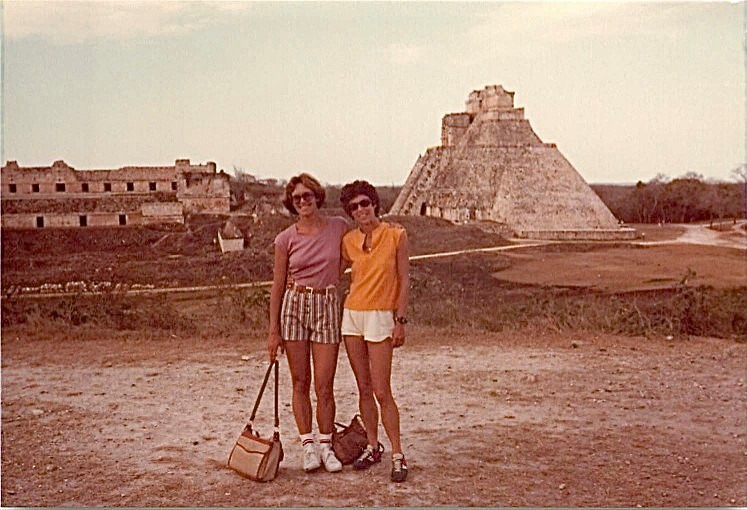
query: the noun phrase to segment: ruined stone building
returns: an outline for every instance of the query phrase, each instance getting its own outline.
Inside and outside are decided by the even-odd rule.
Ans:
[[[174,166],[156,167],[126,167],[110,170],[77,170],[58,160],[50,167],[21,167],[13,160],[1,168],[2,200],[1,224],[3,228],[35,228],[142,225],[157,223],[183,223],[185,214],[194,213],[220,214],[229,212],[230,191],[228,174],[217,172],[215,162],[194,165],[187,159],[178,159]]]
[[[418,158],[390,212],[396,214],[433,216],[453,221],[485,220],[502,224],[519,237],[567,239],[591,239],[632,238],[636,235],[634,230],[620,228],[617,219],[560,152],[555,144],[542,142],[525,118],[523,108],[514,108],[514,92],[505,91],[502,86],[493,85],[471,93],[467,99],[465,112],[448,114],[442,118],[441,146],[426,149],[426,153]]]

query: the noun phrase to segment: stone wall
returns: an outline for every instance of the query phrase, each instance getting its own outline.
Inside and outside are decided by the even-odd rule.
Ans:
[[[63,161],[57,161],[50,167],[19,167],[16,161],[9,161],[2,169],[2,184],[1,193],[2,199],[22,198],[27,195],[39,196],[50,195],[58,196],[76,194],[89,195],[99,193],[147,193],[155,191],[175,191],[177,180],[177,173],[174,167],[124,167],[112,170],[77,170],[69,166]],[[15,191],[11,191],[11,185],[15,185]],[[200,169],[204,165],[194,165]],[[65,185],[62,190],[59,185]]]
[[[182,204],[175,202],[154,202],[150,203],[142,203],[140,212],[144,222],[149,223],[157,222],[164,219],[168,219],[168,222],[183,223],[184,221],[183,208]]]
[[[186,212],[193,213],[205,213],[228,212],[230,207],[230,177],[223,172],[216,174],[205,172],[188,171],[182,174],[183,178],[179,180],[177,190],[177,198],[184,206]]]
[[[182,197],[180,200],[184,207],[185,212],[193,214],[215,214],[227,212],[230,207],[230,202],[229,198],[192,197],[191,197]]]
[[[517,236],[522,238],[531,239],[560,240],[595,241],[613,240],[633,240],[640,237],[639,232],[632,228],[626,227],[611,229],[580,229],[558,230],[536,230],[518,231]]]
[[[114,195],[103,199],[92,196],[72,196],[68,198],[36,198],[3,200],[0,207],[3,214],[42,213],[62,213],[89,212],[94,213],[117,212],[127,212],[140,211],[145,204],[163,204],[174,205],[181,209],[182,207],[175,193],[164,193],[159,192],[147,195]]]
[[[470,115],[466,113],[459,113],[457,114],[449,114],[443,117],[442,124],[442,130],[441,143],[443,147],[455,146],[460,142],[470,125],[472,119]]]
[[[490,85],[481,90],[472,91],[469,95],[465,103],[467,113],[475,115],[487,111],[499,109],[512,109],[514,106],[514,92],[507,91],[500,85]]]
[[[0,218],[1,228],[24,229],[47,228],[79,228],[109,226],[136,226],[166,223],[184,223],[184,217],[181,212],[181,204],[173,204],[153,214],[153,209],[126,213],[88,213],[82,214],[48,213],[31,214],[27,213],[19,214],[3,214]]]

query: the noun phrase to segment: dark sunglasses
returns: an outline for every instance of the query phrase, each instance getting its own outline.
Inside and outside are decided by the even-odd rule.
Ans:
[[[348,209],[351,213],[352,212],[356,210],[360,207],[365,208],[369,207],[373,203],[368,199],[364,199],[356,203],[350,202],[348,205]]]
[[[295,204],[299,204],[303,201],[306,202],[312,202],[315,198],[315,194],[311,192],[305,192],[299,195],[292,195],[292,199]]]

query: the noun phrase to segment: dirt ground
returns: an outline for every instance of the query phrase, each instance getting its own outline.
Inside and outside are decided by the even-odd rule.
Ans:
[[[290,405],[290,380],[284,358],[281,362],[281,429],[286,456],[277,480],[262,485],[242,478],[225,467],[228,454],[249,413],[267,363],[262,328],[255,331],[186,335],[149,331],[115,331],[90,325],[56,329],[21,324],[2,328],[2,506],[216,507],[401,506],[457,506],[612,507],[747,506],[747,369],[747,342],[713,338],[629,337],[582,331],[557,333],[536,329],[496,332],[439,329],[410,325],[407,344],[395,353],[393,379],[411,477],[403,485],[389,482],[390,457],[367,472],[304,473]],[[603,281],[625,284],[638,267],[638,282],[676,277],[687,267],[713,280],[739,270],[745,252],[723,247],[716,255],[707,247],[679,247],[673,252],[654,246],[621,254],[612,246],[603,260],[598,249],[575,255],[538,253],[532,259],[516,252],[510,271],[544,278],[563,273],[564,278],[535,284],[595,286],[591,267],[605,271]],[[337,417],[347,422],[357,409],[354,379],[342,349],[336,379]],[[271,400],[263,402],[259,431],[271,432]],[[648,253],[640,259],[626,255]],[[715,264],[722,271],[707,272]]]
[[[511,261],[510,267],[494,274],[496,278],[510,282],[549,286],[580,287],[604,291],[650,290],[670,287],[677,284],[702,285],[723,288],[744,286],[747,282],[747,261],[745,254],[747,243],[744,220],[734,224],[728,223],[718,230],[709,228],[704,224],[682,225],[633,225],[643,236],[642,240],[610,247],[586,251],[582,254],[572,251],[561,252],[545,248],[506,252]]]
[[[695,286],[706,285],[721,288],[739,287],[747,282],[747,267],[744,250],[691,244],[677,246],[677,256],[672,257],[672,245],[628,245],[587,252],[581,256],[574,252],[539,252],[526,250],[507,252],[506,256],[511,259],[510,267],[494,274],[499,279],[519,283],[552,286],[581,287],[605,291],[623,291],[667,288],[682,282]]]
[[[281,361],[281,426],[286,454],[278,479],[263,485],[244,479],[224,467],[232,445],[246,419],[266,364],[262,338],[250,331],[247,338],[172,338],[83,330],[68,338],[42,338],[23,328],[4,332],[2,343],[2,506],[291,506],[747,506],[747,474],[745,365],[747,344],[717,339],[632,338],[584,333],[572,334],[449,332],[414,327],[407,345],[395,353],[394,386],[400,407],[403,435],[411,470],[409,482],[398,486],[388,482],[389,458],[368,472],[303,473],[291,411],[287,365]],[[348,420],[357,408],[354,380],[343,351],[335,384],[339,418]],[[269,399],[262,407],[260,431],[271,431],[271,405]]]

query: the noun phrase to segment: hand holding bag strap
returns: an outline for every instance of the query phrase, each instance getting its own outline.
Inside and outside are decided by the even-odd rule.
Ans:
[[[269,365],[264,377],[263,382],[260,389],[258,394],[250,417],[248,422],[248,426],[249,430],[252,430],[253,423],[265,389],[270,375],[274,365],[275,371],[275,379],[276,407],[275,411],[276,419],[276,428],[279,424],[279,420],[277,418],[277,366],[278,363],[277,360]]]

